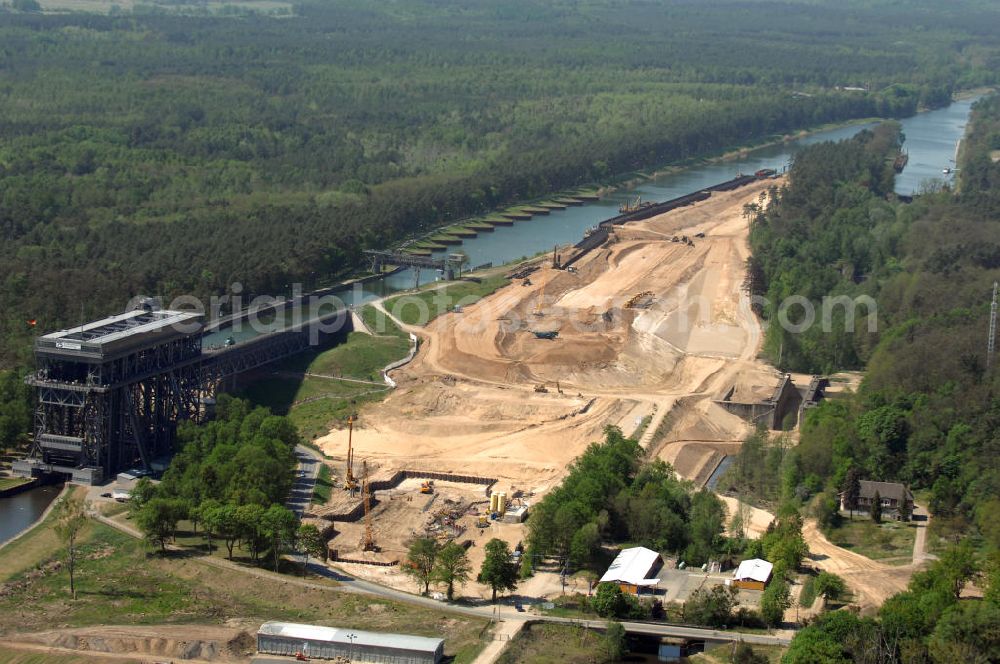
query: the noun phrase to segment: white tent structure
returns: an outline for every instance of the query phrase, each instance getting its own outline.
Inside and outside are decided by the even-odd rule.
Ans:
[[[770,579],[773,571],[773,566],[770,562],[760,559],[749,559],[741,562],[733,577],[734,585],[741,588],[763,590],[767,583]]]
[[[638,589],[644,587],[655,587],[659,581],[654,575],[658,572],[663,562],[660,554],[644,547],[636,547],[622,550],[611,564],[599,582],[618,583],[623,591],[638,593]]]

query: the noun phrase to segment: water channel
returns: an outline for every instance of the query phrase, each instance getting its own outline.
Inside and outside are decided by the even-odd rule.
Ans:
[[[854,125],[816,133],[800,139],[749,151],[732,160],[700,165],[663,175],[609,195],[601,200],[535,217],[464,240],[460,248],[468,255],[472,266],[490,263],[498,265],[581,240],[585,230],[618,213],[618,205],[626,199],[641,196],[643,200],[660,201],[687,194],[734,177],[737,172],[750,173],[762,168],[782,169],[788,165],[795,153],[814,143],[849,138],[868,125]],[[918,193],[929,181],[949,181],[954,175],[942,173],[943,169],[954,169],[957,143],[963,135],[973,98],[957,101],[946,107],[901,120],[910,162],[896,180],[896,193],[907,195]],[[55,495],[53,487],[41,487],[10,498],[0,499],[0,543],[8,539],[38,518]],[[362,303],[383,295],[414,287],[416,274],[411,270],[404,270],[376,282],[337,291],[336,295],[349,306]],[[258,335],[248,324],[239,331],[224,330],[205,337],[204,346],[221,346],[231,334],[237,344]],[[433,269],[420,272],[420,283],[427,283],[439,277]],[[439,257],[460,247],[434,254]]]
[[[469,256],[469,266],[507,263],[580,240],[586,230],[603,220],[617,215],[620,202],[640,196],[646,201],[661,201],[687,194],[732,178],[738,173],[751,173],[763,168],[783,169],[788,166],[796,153],[817,142],[843,140],[875,124],[857,124],[819,132],[791,141],[747,151],[730,160],[698,165],[658,177],[612,193],[599,200],[538,216],[465,239],[461,244],[433,254],[436,259],[459,249]],[[905,195],[918,194],[927,183],[952,181],[957,144],[962,137],[974,97],[956,101],[947,107],[918,114],[901,121],[909,161],[904,171],[896,177],[896,192]],[[381,296],[412,288],[417,282],[417,274],[410,268],[365,285],[337,290],[334,294],[350,307]],[[244,325],[238,331],[222,330],[205,337],[205,346],[222,346],[230,335],[237,344],[258,335],[250,326]],[[440,278],[435,270],[425,269],[419,272],[419,283],[425,284]],[[308,320],[313,316],[307,311],[302,318]]]
[[[36,521],[58,494],[60,490],[60,486],[48,485],[34,488],[18,494],[0,499],[0,545],[9,540]]]

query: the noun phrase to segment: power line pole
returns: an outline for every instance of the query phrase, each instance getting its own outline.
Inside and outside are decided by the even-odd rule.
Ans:
[[[987,370],[991,367],[992,359],[995,349],[997,318],[998,300],[998,282],[994,282],[993,293],[992,297],[988,343],[986,360]]]

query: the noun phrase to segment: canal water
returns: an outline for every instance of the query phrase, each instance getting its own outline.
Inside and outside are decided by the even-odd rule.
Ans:
[[[698,165],[642,182],[633,187],[611,193],[600,200],[541,215],[465,239],[460,246],[453,245],[434,253],[435,259],[460,249],[469,257],[469,265],[473,267],[489,263],[500,265],[579,241],[586,230],[617,214],[620,203],[641,196],[643,200],[657,202],[681,196],[733,178],[738,173],[751,173],[766,167],[780,171],[788,166],[796,153],[808,146],[822,141],[839,141],[850,137],[873,123],[847,126],[820,132],[791,141],[747,151],[730,160]],[[928,182],[949,181],[953,176],[941,171],[953,168],[957,144],[964,132],[970,109],[974,98],[955,101],[947,107],[919,114],[901,121],[909,163],[896,180],[896,193],[907,195],[918,193]],[[334,292],[346,305],[353,306],[390,293],[413,288],[417,282],[417,273],[407,268],[377,281]],[[252,338],[258,333],[245,324],[238,333],[222,330],[205,337],[205,346],[222,346],[230,335],[236,343]],[[427,284],[441,277],[433,269],[424,269],[419,272],[419,284]],[[312,318],[307,312],[303,320]]]
[[[782,169],[789,165],[795,154],[808,146],[819,142],[844,140],[875,124],[863,124],[832,129],[780,144],[748,151],[731,160],[694,166],[675,173],[665,174],[627,189],[615,192],[597,201],[517,222],[512,226],[497,226],[495,231],[464,240],[460,247],[454,246],[434,254],[439,258],[459,248],[469,256],[471,266],[492,263],[498,265],[580,240],[585,230],[617,214],[620,203],[638,196],[647,201],[661,201],[681,196],[732,178],[738,173],[751,173],[763,168]],[[952,176],[941,173],[946,168],[954,168],[956,145],[963,135],[971,106],[975,100],[971,98],[954,102],[947,107],[919,114],[901,121],[905,142],[904,146],[910,156],[908,165],[896,179],[896,192],[905,195],[918,194],[924,184],[933,181],[949,181]],[[384,284],[373,284],[362,291],[361,300],[370,299],[380,293],[412,288],[415,282],[413,270],[404,270],[383,280]],[[432,281],[437,277],[433,270],[421,270],[421,283]],[[358,296],[351,296],[349,304],[356,303]]]
[[[585,230],[617,214],[619,203],[637,196],[650,201],[661,201],[680,196],[732,178],[737,172],[750,173],[762,168],[784,169],[798,151],[814,143],[849,138],[868,125],[854,125],[821,132],[793,141],[749,151],[730,161],[700,165],[643,182],[632,188],[616,192],[600,200],[524,221],[464,240],[460,248],[469,256],[471,267],[491,263],[498,265],[581,240]],[[963,135],[971,106],[976,99],[955,101],[948,107],[919,114],[901,121],[910,162],[896,180],[896,193],[908,195],[917,193],[929,182],[951,180],[942,170],[953,169],[957,143]],[[41,487],[13,497],[0,499],[0,543],[14,536],[38,518],[59,491],[56,487]],[[381,280],[335,293],[349,306],[360,304],[385,294],[414,287],[415,275],[412,270],[403,270]],[[231,334],[237,343],[259,335],[250,325],[243,325],[241,331],[223,330],[206,336],[204,346],[222,346]],[[420,272],[420,283],[428,283],[438,277],[433,269]],[[454,246],[435,255],[440,257],[459,248]]]
[[[0,545],[9,540],[36,521],[60,492],[60,486],[47,485],[34,488],[10,497],[0,498]]]

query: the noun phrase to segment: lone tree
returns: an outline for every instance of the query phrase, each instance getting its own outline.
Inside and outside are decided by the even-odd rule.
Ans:
[[[477,580],[481,583],[488,585],[492,588],[492,601],[496,603],[497,590],[516,590],[518,578],[518,568],[511,560],[511,552],[506,541],[494,538],[485,545],[485,558]]]
[[[785,610],[791,606],[790,592],[787,582],[775,578],[766,589],[761,599],[760,609],[761,615],[768,626],[778,626],[783,622]]]
[[[899,516],[901,520],[907,522],[911,520],[913,512],[913,504],[905,500],[905,497],[899,505],[898,512],[899,510]]]
[[[234,547],[241,535],[240,523],[235,506],[231,504],[224,504],[207,511],[203,516],[206,527],[216,536],[222,539],[227,547],[228,559],[232,560]]]
[[[135,485],[129,493],[128,507],[131,517],[137,515],[144,505],[156,496],[156,487],[148,477],[142,477],[137,481]]]
[[[843,489],[844,501],[844,505],[849,511],[851,520],[853,518],[853,512],[857,509],[860,496],[860,472],[857,468],[852,466],[847,472],[844,481]]]
[[[621,661],[627,651],[627,642],[626,631],[623,625],[619,622],[612,621],[608,623],[605,633],[603,646],[604,646],[607,661],[614,662]]]
[[[618,584],[605,582],[598,585],[597,589],[590,603],[599,616],[606,618],[619,618],[638,617],[639,607],[638,600],[631,595],[623,592]]]
[[[827,572],[821,572],[817,577],[814,583],[814,589],[816,593],[827,600],[836,599],[842,596],[847,590],[844,580],[840,577],[834,574]]]
[[[281,550],[285,544],[293,541],[299,525],[299,521],[296,514],[282,505],[273,504],[266,510],[261,521],[262,534],[267,537],[271,549],[274,571],[278,572]]]
[[[299,526],[296,536],[297,541],[300,547],[305,553],[307,563],[309,555],[326,560],[326,555],[327,547],[319,530],[314,524],[304,524]]]
[[[872,504],[870,510],[871,519],[874,523],[879,524],[882,522],[882,512],[881,497],[878,491],[876,490],[872,499]]]
[[[166,551],[166,543],[174,534],[179,517],[180,507],[176,499],[154,498],[144,504],[138,511],[135,518],[137,525],[147,539],[160,545],[162,551]]]
[[[403,571],[414,578],[418,583],[423,585],[423,593],[428,594],[429,586],[432,579],[439,548],[435,540],[428,538],[417,538],[410,543]]]
[[[465,548],[454,542],[450,542],[438,551],[432,574],[432,579],[446,585],[446,594],[449,601],[453,599],[455,584],[464,585],[469,579],[472,569]]]
[[[731,586],[716,585],[707,590],[701,587],[693,592],[683,606],[683,616],[686,621],[701,625],[720,627],[731,623],[735,612],[739,604],[737,589]]]
[[[71,598],[76,599],[75,586],[75,569],[76,543],[80,532],[86,523],[87,515],[87,505],[82,496],[70,495],[58,502],[55,511],[55,533],[66,546],[68,551],[68,563],[70,579]]]

